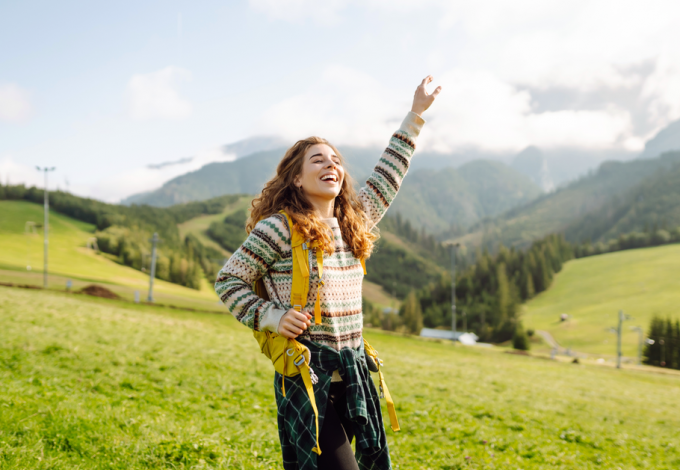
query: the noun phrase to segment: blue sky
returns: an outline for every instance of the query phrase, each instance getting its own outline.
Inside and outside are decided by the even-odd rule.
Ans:
[[[63,188],[67,179],[73,192],[112,201],[158,185],[176,174],[150,171],[145,165],[191,156],[195,161],[181,170],[187,171],[209,161],[230,159],[218,150],[221,145],[257,134],[276,134],[292,140],[316,133],[341,144],[381,146],[407,110],[415,86],[428,73],[445,89],[428,115],[421,148],[444,151],[478,148],[489,151],[515,152],[529,145],[639,151],[645,140],[680,115],[680,60],[675,45],[680,43],[678,2],[580,1],[445,1],[261,0],[221,2],[41,2],[4,0],[0,2],[0,178],[13,182],[40,183],[35,165],[56,165],[54,182]]]

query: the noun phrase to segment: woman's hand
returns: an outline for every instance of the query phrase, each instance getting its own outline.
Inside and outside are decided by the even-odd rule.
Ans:
[[[428,94],[425,87],[429,83],[434,79],[431,75],[426,77],[417,88],[415,92],[411,111],[419,115],[419,116],[431,106],[437,96],[440,92],[442,88],[441,86],[437,87],[432,94]]]
[[[279,335],[281,335],[290,339],[294,339],[304,332],[311,323],[311,314],[299,312],[293,309],[290,309],[282,316],[277,329]]]

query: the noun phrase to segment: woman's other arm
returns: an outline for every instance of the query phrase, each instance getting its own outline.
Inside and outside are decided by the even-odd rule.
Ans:
[[[440,86],[431,94],[427,93],[425,86],[432,81],[432,76],[427,76],[416,90],[411,110],[403,121],[399,129],[394,133],[373,172],[366,182],[366,186],[360,190],[359,195],[366,213],[373,222],[377,224],[381,219],[394,199],[408,170],[412,156],[416,146],[416,141],[425,121],[421,118],[422,113],[428,109],[441,90]]]

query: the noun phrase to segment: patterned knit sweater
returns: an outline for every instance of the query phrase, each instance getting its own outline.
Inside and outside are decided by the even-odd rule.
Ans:
[[[232,315],[249,328],[276,332],[281,318],[291,307],[290,298],[292,283],[292,255],[290,230],[284,215],[277,214],[258,222],[242,245],[231,257],[219,273],[215,285],[215,290]],[[324,253],[323,266],[323,285],[320,291],[320,301],[322,321],[320,325],[313,324],[297,339],[305,339],[340,350],[345,347],[358,348],[362,341],[362,290],[363,270],[361,264],[344,241],[336,219],[325,219],[333,231],[335,242],[335,252],[329,256]],[[406,174],[415,148],[415,142],[425,121],[417,114],[410,112],[394,134],[364,187],[358,192],[364,211],[373,222],[378,223],[395,197]],[[303,310],[313,315],[319,278],[315,254],[310,250],[310,287],[307,302]],[[257,296],[253,289],[254,281],[264,277],[264,283],[271,301],[266,301]]]

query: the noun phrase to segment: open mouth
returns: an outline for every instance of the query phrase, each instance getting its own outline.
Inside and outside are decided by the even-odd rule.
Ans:
[[[337,182],[338,182],[338,178],[336,175],[332,174],[326,174],[328,175],[323,175],[321,178],[322,181]]]

